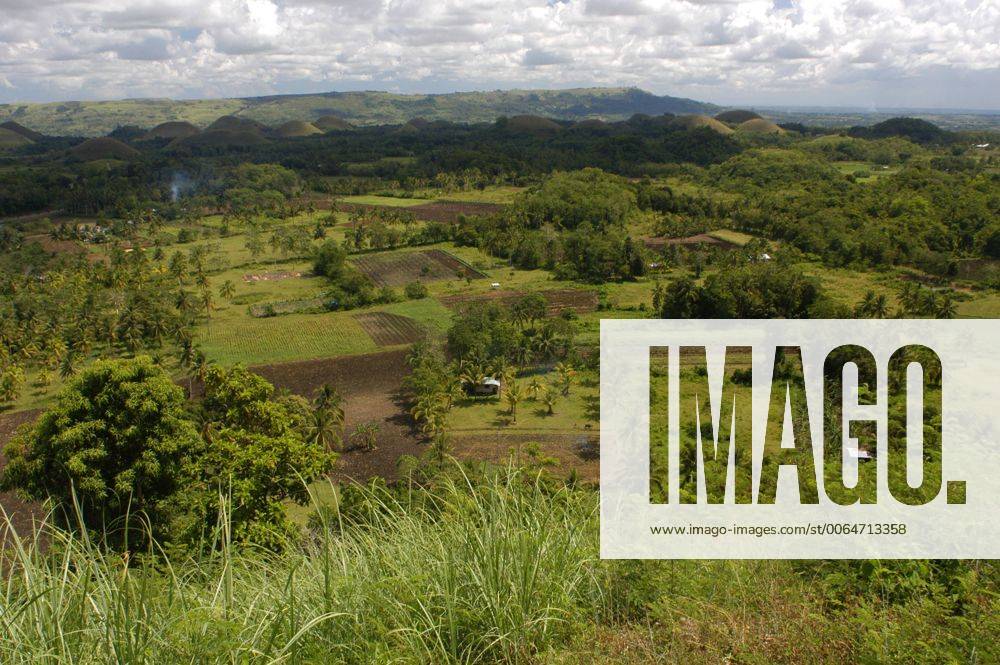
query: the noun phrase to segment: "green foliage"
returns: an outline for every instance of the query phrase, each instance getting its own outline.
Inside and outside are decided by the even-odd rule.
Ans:
[[[282,504],[287,500],[304,503],[308,500],[306,485],[330,471],[334,458],[320,442],[308,437],[312,413],[307,403],[296,399],[275,399],[273,386],[263,378],[239,366],[227,370],[212,365],[205,373],[205,393],[200,418],[211,426],[205,433],[205,445],[186,467],[185,491],[174,498],[182,516],[177,521],[178,537],[185,542],[198,542],[209,533],[217,517],[221,496],[229,507],[232,539],[237,542],[250,542],[273,548],[283,547],[295,534],[295,527],[289,522]]]
[[[332,280],[336,280],[343,274],[346,264],[347,252],[342,248],[340,244],[332,240],[327,240],[317,248],[313,261],[313,270],[315,274],[326,277]]]
[[[420,282],[415,281],[406,284],[404,288],[404,294],[407,299],[415,300],[427,297],[428,293],[428,289],[426,285]]]
[[[749,263],[711,275],[702,286],[687,278],[681,278],[671,283],[661,297],[660,315],[664,318],[807,318],[821,313],[828,304],[823,298],[821,287],[817,281],[807,277],[798,270],[773,262]]]
[[[162,534],[172,515],[165,504],[177,492],[185,489],[182,479],[184,465],[200,446],[199,438],[184,409],[183,391],[146,356],[132,360],[100,361],[83,370],[64,387],[58,397],[56,406],[42,415],[36,423],[20,433],[5,450],[10,462],[3,470],[2,486],[36,500],[53,499],[63,524],[76,524],[75,501],[84,526],[107,534],[113,544],[125,542],[129,534],[124,528],[137,529],[136,524],[147,519],[155,533]]]
[[[577,172],[555,173],[545,180],[540,187],[525,195],[521,202],[528,217],[536,226],[545,223],[549,223],[572,230],[585,222],[598,227],[623,224],[636,209],[636,194],[625,180],[596,168],[587,168]]]

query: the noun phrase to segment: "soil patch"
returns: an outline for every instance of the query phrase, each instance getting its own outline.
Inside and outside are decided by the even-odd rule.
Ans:
[[[377,451],[355,450],[339,454],[334,479],[351,479],[361,481],[378,476],[388,479],[397,478],[397,460],[404,455],[420,456],[427,448],[414,429],[399,394],[402,379],[411,371],[406,362],[407,348],[391,351],[347,357],[314,360],[253,367],[253,371],[265,377],[276,386],[311,399],[319,387],[325,383],[330,383],[340,391],[345,401],[345,431],[349,434],[357,424],[371,422],[378,424]]]
[[[44,516],[43,506],[39,503],[22,501],[15,493],[2,492],[0,496],[0,507],[5,511],[18,534],[24,537],[31,532],[32,522],[39,520]],[[34,421],[41,412],[37,410],[0,414],[0,470],[6,465],[6,458],[3,453],[3,449],[8,443],[17,429],[22,425]],[[5,526],[0,525],[0,550],[3,550],[6,534]]]

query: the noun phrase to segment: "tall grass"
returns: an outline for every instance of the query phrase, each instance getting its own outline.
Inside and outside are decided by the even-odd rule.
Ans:
[[[817,567],[784,561],[601,562],[597,560],[597,494],[589,490],[555,490],[522,471],[503,469],[470,483],[461,475],[438,481],[432,492],[392,493],[376,487],[329,493],[344,504],[317,509],[307,537],[279,554],[230,544],[224,500],[214,544],[200,556],[173,556],[158,549],[129,558],[97,547],[98,534],[62,531],[44,523],[27,534],[15,533],[6,515],[0,517],[0,538],[8,547],[0,557],[0,663],[579,663],[687,663],[1000,662],[1000,567],[994,562],[963,562],[945,584],[921,571],[926,565],[891,567],[873,578],[861,562],[834,562]]]
[[[174,561],[163,552],[130,559],[95,548],[86,532],[71,534],[43,524],[30,535],[15,534],[6,518],[8,548],[3,566],[3,590],[0,596],[0,662],[7,663],[407,662],[462,663],[490,661],[525,662],[563,631],[582,607],[601,603],[601,588],[591,566],[596,554],[596,502],[593,495],[568,492],[547,493],[516,472],[492,476],[474,492],[460,480],[445,482],[436,493],[433,511],[368,489],[363,498],[375,507],[366,525],[346,527],[338,511],[322,511],[327,519],[304,545],[276,554],[229,546],[224,521],[217,535],[220,544],[210,556]]]

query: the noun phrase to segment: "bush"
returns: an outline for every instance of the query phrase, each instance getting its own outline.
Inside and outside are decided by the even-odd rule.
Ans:
[[[404,290],[405,297],[412,300],[421,299],[427,297],[428,293],[428,288],[421,282],[414,281],[405,285]]]

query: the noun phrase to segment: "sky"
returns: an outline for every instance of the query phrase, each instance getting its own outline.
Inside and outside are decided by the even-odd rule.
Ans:
[[[1000,0],[468,0],[151,0],[72,2],[45,0],[0,0],[0,103],[149,97],[206,98],[349,90],[382,90],[423,93],[520,88],[560,88],[584,86],[634,86],[653,92],[730,105],[848,106],[866,108],[956,108],[1000,110]]]

